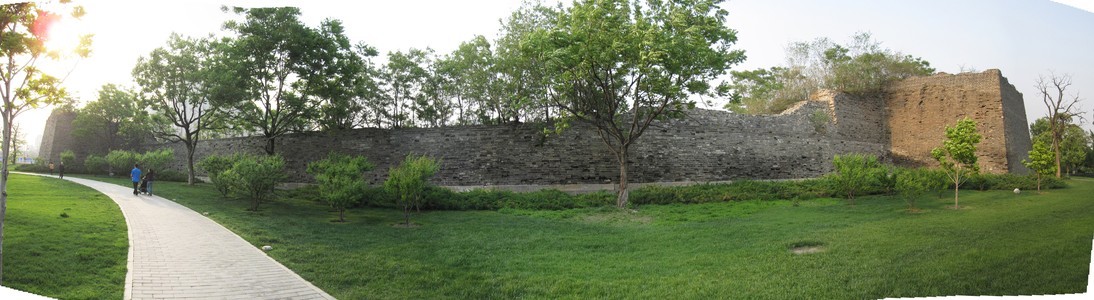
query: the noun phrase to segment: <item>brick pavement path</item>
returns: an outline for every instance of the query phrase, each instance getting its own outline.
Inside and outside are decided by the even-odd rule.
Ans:
[[[128,226],[130,247],[124,299],[334,299],[229,230],[193,210],[158,196],[133,196],[132,189],[114,184],[78,178],[64,178],[95,189],[113,199],[121,208]]]

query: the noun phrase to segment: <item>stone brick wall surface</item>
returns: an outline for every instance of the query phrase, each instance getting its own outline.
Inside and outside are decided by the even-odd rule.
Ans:
[[[1029,171],[1019,162],[1028,155],[1031,146],[1021,94],[1003,78],[1000,71],[992,69],[981,73],[969,73],[954,75],[942,74],[905,80],[891,86],[887,103],[892,155],[897,162],[908,165],[938,166],[930,156],[931,149],[939,146],[945,138],[945,126],[952,126],[965,117],[969,117],[977,121],[978,129],[983,138],[978,146],[979,162],[982,171],[993,173],[1005,173],[1009,171],[1023,173]]]
[[[60,162],[60,154],[66,150],[73,150],[80,145],[75,145],[71,133],[73,129],[73,122],[76,117],[76,113],[70,111],[54,110],[47,119],[45,128],[39,150],[39,157],[47,161]]]

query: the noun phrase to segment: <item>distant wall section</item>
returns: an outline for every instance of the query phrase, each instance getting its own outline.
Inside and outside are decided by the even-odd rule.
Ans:
[[[73,127],[73,123],[76,117],[76,113],[71,111],[57,110],[53,110],[47,120],[39,150],[39,157],[47,161],[60,162],[60,153],[66,150],[74,150],[75,144],[71,134]]]
[[[999,70],[992,69],[981,73],[945,74],[907,79],[891,86],[887,103],[889,111],[888,127],[891,132],[891,153],[898,164],[938,166],[930,156],[931,149],[940,146],[945,138],[945,126],[952,126],[965,117],[975,119],[983,139],[978,146],[979,162],[982,171],[990,173],[1002,173],[1011,172],[1024,174],[1029,171],[1020,163],[1031,148],[1022,96],[1001,74]]]

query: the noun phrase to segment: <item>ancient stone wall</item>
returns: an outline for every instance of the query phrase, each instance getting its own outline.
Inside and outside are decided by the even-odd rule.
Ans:
[[[631,150],[630,182],[699,182],[741,179],[777,179],[816,177],[831,171],[831,157],[837,154],[862,153],[878,155],[883,160],[905,165],[931,165],[930,150],[944,140],[944,129],[966,115],[976,120],[984,137],[979,149],[982,170],[995,173],[1027,171],[1019,164],[1031,147],[1021,96],[996,69],[976,74],[942,75],[908,79],[893,86],[887,99],[864,98],[829,92],[821,93],[777,116],[745,116],[722,111],[694,110],[684,119],[655,123]],[[618,167],[593,128],[579,123],[559,136],[543,137],[541,125],[522,124],[390,129],[366,128],[333,133],[307,133],[286,135],[278,140],[276,151],[286,158],[289,182],[312,182],[305,171],[307,163],[324,158],[331,151],[365,156],[378,167],[366,175],[372,183],[381,183],[388,170],[410,153],[428,155],[442,160],[434,183],[455,186],[569,184],[610,183],[618,179]],[[199,161],[210,154],[261,153],[264,143],[261,137],[201,140],[194,158]],[[71,144],[71,122],[75,115],[51,117],[43,139],[42,156],[55,158]],[[185,147],[179,143],[147,146],[147,148],[174,147],[176,159],[173,170],[184,172]]]
[[[438,128],[360,129],[334,133],[289,134],[278,140],[276,151],[285,157],[290,181],[309,183],[312,179],[304,172],[307,163],[323,158],[331,151],[367,156],[378,167],[367,175],[372,183],[382,182],[388,170],[409,153],[424,154],[440,159],[443,164],[433,182],[444,185],[492,185],[606,183],[618,180],[618,166],[592,127],[579,124],[558,136],[542,137],[542,126],[526,125],[458,126]],[[843,131],[859,121],[825,125],[833,132],[818,131],[810,119],[814,112],[829,113],[824,102],[811,102],[790,113],[779,116],[747,116],[718,111],[695,110],[684,119],[655,123],[632,149],[630,175],[632,182],[714,181],[746,178],[761,179],[799,178],[818,176],[831,170],[830,160],[833,153],[864,152],[884,156],[886,148],[880,139],[866,139]],[[198,160],[211,154],[262,153],[262,139],[257,137],[201,141],[195,156]],[[180,145],[171,145],[181,161],[172,168],[183,171],[182,159],[185,149]],[[883,124],[876,123],[871,125],[854,125],[876,129]]]
[[[979,162],[982,171],[990,173],[1004,173],[1011,171],[1018,173],[1029,172],[1020,162],[1027,154],[1031,147],[1021,94],[1003,78],[1000,71],[992,69],[981,73],[966,73],[954,75],[944,74],[908,79],[894,84],[889,90],[887,104],[892,156],[899,164],[936,166],[938,164],[930,156],[931,149],[940,146],[945,137],[945,126],[952,126],[966,116],[977,121],[978,129],[983,138],[978,146]]]
[[[47,161],[60,162],[60,153],[67,150],[76,150],[74,142],[71,133],[73,129],[73,122],[77,116],[75,112],[60,110],[54,110],[47,119],[45,128],[39,150],[39,157]]]

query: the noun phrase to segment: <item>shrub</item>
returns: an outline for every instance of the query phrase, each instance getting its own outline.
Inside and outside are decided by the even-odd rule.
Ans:
[[[836,171],[830,179],[834,190],[838,191],[840,195],[844,196],[849,200],[851,205],[854,205],[854,197],[872,189],[877,189],[887,184],[888,171],[878,160],[876,156],[863,154],[849,154],[847,155],[836,155],[833,159],[833,165]]]
[[[37,158],[33,164],[16,165],[15,168],[16,171],[28,172],[41,173],[49,172],[48,165],[47,167],[46,162],[42,157]]]
[[[917,209],[916,204],[917,200],[929,192],[945,189],[947,183],[945,175],[939,171],[922,168],[914,169],[899,169],[894,172],[895,191],[909,204],[909,209],[913,210]]]
[[[339,222],[345,222],[344,215],[345,209],[361,201],[366,184],[363,178],[363,173],[375,167],[363,156],[352,156],[334,153],[330,153],[327,158],[307,164],[307,172],[316,178],[319,185],[319,193],[322,199],[333,208],[339,210]]]
[[[93,174],[97,173],[106,174],[110,171],[110,165],[108,161],[105,157],[97,155],[88,155],[85,159],[84,164],[86,171]]]
[[[117,150],[113,150],[106,155],[106,159],[110,167],[109,172],[113,176],[115,172],[126,173],[123,171],[130,170],[136,162],[135,154],[129,151]]]
[[[211,155],[206,157],[199,163],[199,167],[205,171],[214,187],[224,196],[227,196],[229,192],[229,187],[228,183],[221,179],[221,174],[225,171],[231,168],[234,162],[238,157],[237,155],[225,156],[215,155]]]
[[[161,173],[174,159],[174,151],[170,148],[163,148],[158,150],[149,151],[142,154],[134,154],[134,159],[146,170],[151,169]]]
[[[404,212],[405,224],[410,227],[409,214],[411,207],[421,208],[423,201],[423,196],[428,185],[428,179],[433,176],[439,167],[438,163],[429,157],[408,155],[401,165],[395,168],[390,169],[388,178],[384,183],[384,187],[394,198],[396,205],[401,206]]]
[[[978,174],[969,178],[963,186],[961,187],[965,189],[992,190],[1012,190],[1015,188],[1026,190],[1035,190],[1038,186],[1037,178],[1033,175],[1024,176],[1006,173],[1007,174]],[[1066,185],[1063,180],[1050,176],[1044,176],[1041,183],[1042,188],[1047,188],[1052,189],[1065,187]]]
[[[71,170],[79,167],[75,163],[76,159],[75,154],[72,150],[64,150],[60,155],[61,163],[65,165],[66,169]]]
[[[284,168],[284,160],[279,156],[262,156],[242,155],[233,163],[231,168],[221,173],[220,177],[228,186],[230,191],[251,202],[250,211],[257,211],[261,203],[267,201],[273,197],[275,187],[285,179]]]

